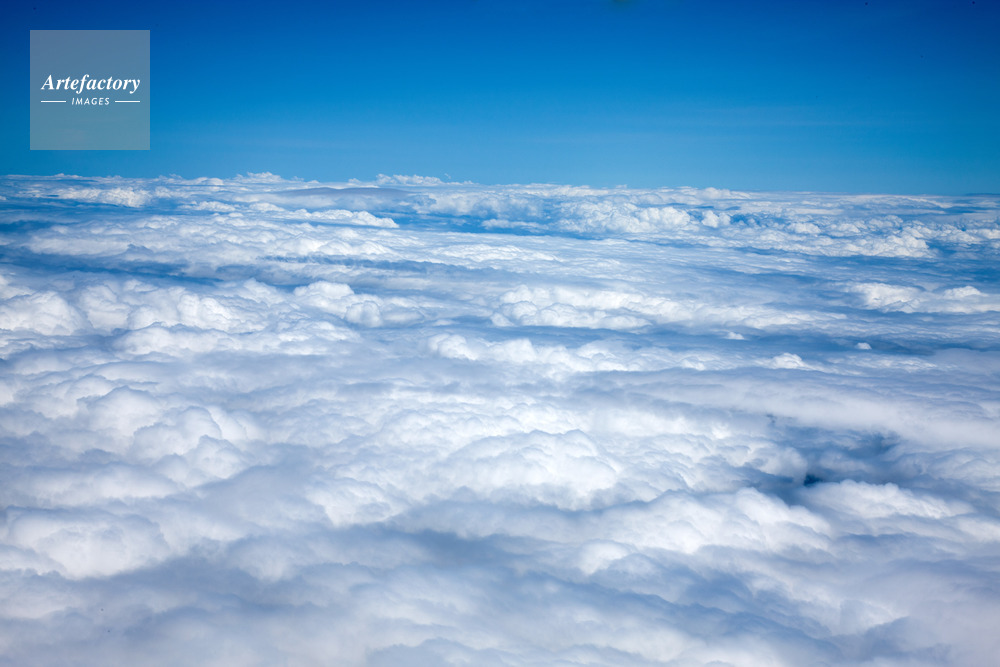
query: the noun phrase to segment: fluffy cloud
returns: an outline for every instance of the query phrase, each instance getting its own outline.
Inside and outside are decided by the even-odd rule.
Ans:
[[[231,179],[11,177],[0,180],[4,222],[0,271],[0,495],[0,652],[10,664],[130,663],[425,665],[986,664],[997,654],[999,544],[1000,304],[994,273],[1000,250],[1000,199],[984,196],[957,198],[745,193],[713,189],[627,190],[544,185],[486,186],[410,176],[336,184],[288,181],[265,172]]]

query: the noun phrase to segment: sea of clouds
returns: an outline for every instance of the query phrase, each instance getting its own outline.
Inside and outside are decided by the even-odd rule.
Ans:
[[[0,664],[428,665],[988,665],[1000,654],[1000,213],[1000,196],[920,197],[451,183],[413,176],[325,185],[251,173],[236,179],[4,177],[0,188]]]

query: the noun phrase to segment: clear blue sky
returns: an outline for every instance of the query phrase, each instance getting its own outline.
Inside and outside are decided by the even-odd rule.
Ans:
[[[253,170],[319,180],[374,177],[378,173],[417,174],[488,183],[549,182],[602,185],[677,186],[953,194],[1000,191],[1000,8],[997,1],[698,2],[675,0],[507,0],[300,2],[16,2],[5,7],[0,48],[4,102],[0,108],[0,173],[228,176]],[[151,29],[151,151],[29,152],[27,85],[29,29]]]

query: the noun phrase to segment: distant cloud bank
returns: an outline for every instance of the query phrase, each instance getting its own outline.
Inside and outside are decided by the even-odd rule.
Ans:
[[[988,665],[1000,650],[1000,198],[737,192],[717,189],[603,189],[549,185],[488,186],[412,176],[339,183],[296,182],[265,173],[229,179],[146,179],[10,176],[0,179],[0,498],[0,664],[693,665]]]

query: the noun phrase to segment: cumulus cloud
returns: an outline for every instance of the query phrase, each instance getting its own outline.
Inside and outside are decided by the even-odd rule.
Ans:
[[[684,188],[645,190],[548,185],[487,186],[411,176],[339,183],[290,181],[266,172],[229,179],[10,177],[0,180],[3,223],[0,271],[0,496],[0,643],[4,664],[304,664],[411,665],[988,664],[997,654],[1000,461],[1000,298],[994,274],[1000,250],[1000,201],[995,197],[845,196]]]

